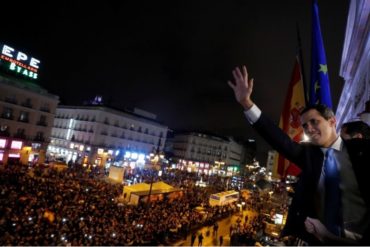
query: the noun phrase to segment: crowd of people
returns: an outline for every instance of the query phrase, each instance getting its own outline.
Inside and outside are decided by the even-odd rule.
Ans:
[[[0,245],[154,245],[163,244],[167,245],[180,238],[184,237],[192,231],[206,224],[212,224],[218,220],[234,213],[237,209],[235,204],[222,207],[208,207],[209,194],[215,192],[215,187],[202,188],[194,186],[196,178],[194,175],[178,171],[174,174],[164,174],[163,179],[170,184],[181,187],[184,191],[184,196],[170,203],[166,200],[135,206],[122,204],[117,200],[122,193],[122,185],[109,183],[100,177],[80,170],[76,166],[61,170],[45,167],[30,167],[16,164],[1,167],[0,172],[1,191],[0,196],[0,232]],[[205,206],[203,213],[195,209],[199,205]]]

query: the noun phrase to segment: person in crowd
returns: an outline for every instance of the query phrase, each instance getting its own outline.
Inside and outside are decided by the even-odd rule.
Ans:
[[[191,246],[193,246],[196,238],[196,235],[194,231],[191,236]]]
[[[296,143],[260,111],[251,98],[253,90],[254,80],[248,78],[247,68],[243,65],[242,69],[236,67],[232,72],[234,80],[227,83],[233,89],[236,100],[242,105],[246,117],[255,129],[271,146],[285,157],[300,167],[302,171],[289,212],[283,235],[294,235],[310,244],[316,245],[325,244],[370,244],[370,230],[369,226],[370,220],[370,193],[368,189],[368,176],[370,169],[368,162],[370,158],[370,142],[366,139],[359,139],[343,140],[336,132],[336,119],[332,110],[323,105],[315,105],[307,106],[300,114],[300,120],[305,134],[309,137],[310,141],[305,143]],[[324,227],[326,231],[316,228],[319,224]],[[312,223],[311,219],[315,219],[316,224]]]
[[[202,246],[203,242],[203,237],[204,239],[202,232],[200,232],[200,234],[198,236],[198,246]]]
[[[223,244],[223,237],[221,234],[219,237],[219,245],[222,246]]]
[[[213,226],[213,235],[217,236],[218,230],[219,227],[217,222],[215,222]]]
[[[361,138],[370,139],[370,126],[365,123],[366,122],[360,121],[355,121],[351,122],[348,122],[344,123],[341,127],[341,134],[342,139],[346,140],[354,138]]]

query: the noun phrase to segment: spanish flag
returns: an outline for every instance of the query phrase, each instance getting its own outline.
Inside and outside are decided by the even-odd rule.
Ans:
[[[305,107],[305,103],[304,86],[298,57],[296,57],[293,71],[286,98],[284,103],[284,107],[280,118],[279,127],[286,133],[290,136],[293,141],[299,142],[302,140],[303,134],[303,130],[301,126],[300,118],[300,114],[301,110]],[[286,175],[292,175],[297,176],[300,172],[300,168],[284,158],[282,155],[278,154],[275,156],[274,165],[276,168],[275,172],[281,176],[279,177],[286,177]]]

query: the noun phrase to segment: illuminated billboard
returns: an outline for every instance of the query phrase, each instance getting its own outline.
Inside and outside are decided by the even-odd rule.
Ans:
[[[0,43],[0,69],[5,72],[10,73],[34,80],[38,79],[39,71],[40,60],[37,59],[23,52],[19,51],[12,47],[6,44]]]

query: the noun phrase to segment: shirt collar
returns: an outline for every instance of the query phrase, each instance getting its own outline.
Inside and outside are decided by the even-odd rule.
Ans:
[[[329,148],[331,148],[337,151],[341,151],[343,145],[343,141],[341,137],[339,136],[335,141]],[[324,152],[322,153],[326,153],[326,152],[328,148],[322,148],[320,149]]]

